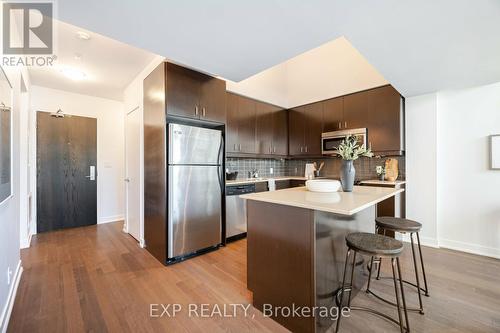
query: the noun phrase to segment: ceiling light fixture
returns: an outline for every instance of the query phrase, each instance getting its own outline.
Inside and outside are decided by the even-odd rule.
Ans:
[[[82,71],[74,68],[69,67],[65,67],[65,68],[60,69],[60,72],[68,78],[73,80],[76,81],[80,81],[86,78],[87,75]]]
[[[86,32],[80,31],[79,30],[76,34],[77,38],[81,39],[82,40],[90,40],[91,38],[90,34]]]

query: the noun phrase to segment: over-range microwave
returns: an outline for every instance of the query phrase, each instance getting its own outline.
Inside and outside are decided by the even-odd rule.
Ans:
[[[346,139],[346,137],[350,135],[356,137],[360,146],[367,144],[367,128],[359,128],[357,129],[350,129],[328,132],[322,133],[322,154],[327,155],[333,155],[337,154],[337,148],[342,141]]]

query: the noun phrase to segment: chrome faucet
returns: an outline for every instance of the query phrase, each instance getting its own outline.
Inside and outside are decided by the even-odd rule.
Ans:
[[[248,178],[256,178],[260,177],[258,175],[258,170],[256,169],[253,170],[248,172]]]

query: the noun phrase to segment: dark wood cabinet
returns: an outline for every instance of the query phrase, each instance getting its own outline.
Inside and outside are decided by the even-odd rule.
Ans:
[[[280,156],[288,156],[288,122],[287,111],[282,109],[278,109],[274,110],[272,119],[273,123],[273,145],[272,154]]]
[[[323,128],[324,132],[327,132],[341,130],[344,126],[344,97],[339,97],[337,98],[330,99],[323,102]]]
[[[166,85],[167,111],[170,115],[194,118],[198,117],[199,113],[199,106],[200,84],[199,77],[196,72],[173,64],[167,63],[166,66],[167,72]]]
[[[368,138],[367,143],[376,155],[401,155],[404,150],[404,100],[392,86],[388,85],[380,87],[294,108],[289,111],[289,156],[314,156],[321,155],[321,133],[346,129],[367,128],[368,132]]]
[[[170,115],[211,121],[225,123],[226,119],[225,94],[226,86],[225,81],[170,63],[166,63],[166,97],[167,113]],[[164,63],[159,66],[165,66]]]
[[[219,79],[204,75],[204,77],[201,81],[200,98],[200,119],[203,119],[221,123],[226,123],[226,108],[225,104],[226,94],[226,84],[224,80]]]
[[[256,148],[256,154],[268,155],[272,154],[273,148],[273,114],[275,110],[275,107],[269,104],[256,101],[256,134],[255,138]]]
[[[234,156],[242,155],[247,156],[288,156],[288,137],[287,114],[286,110],[277,106],[228,92],[226,99],[227,103],[226,107],[227,111],[226,142],[226,152]]]
[[[294,108],[289,111],[289,153],[293,156],[316,156],[321,155],[321,136],[323,129],[323,106],[321,102],[310,104]]]
[[[305,128],[304,133],[304,154],[307,156],[317,156],[321,155],[321,135],[323,131],[323,103],[320,102],[307,105],[304,115],[305,120],[304,124]]]
[[[240,153],[255,154],[257,153],[255,144],[256,138],[256,105],[255,101],[247,98],[238,97],[238,115],[239,113],[238,122],[238,150]]]
[[[304,150],[304,145],[305,137],[304,133],[305,129],[304,124],[305,119],[304,115],[305,111],[305,107],[297,107],[289,110],[289,154],[292,156],[299,156],[303,154]]]
[[[238,153],[239,149],[239,142],[238,131],[239,123],[238,100],[238,96],[233,94],[228,93],[226,96],[226,113],[227,117],[226,122],[226,153]]]
[[[386,155],[400,155],[404,148],[403,100],[400,95],[391,85],[381,87],[345,96],[344,99],[344,118],[348,128],[368,128],[368,134],[367,143],[375,154]]]

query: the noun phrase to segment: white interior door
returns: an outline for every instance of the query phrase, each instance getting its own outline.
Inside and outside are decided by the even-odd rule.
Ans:
[[[126,220],[128,233],[132,235],[136,240],[140,241],[140,124],[140,113],[138,107],[136,109],[126,115],[126,165],[126,210],[127,208]]]

